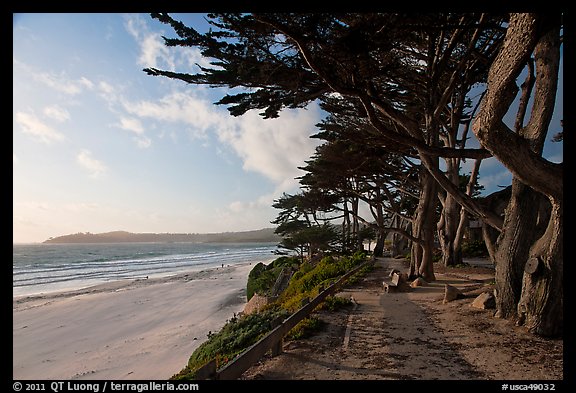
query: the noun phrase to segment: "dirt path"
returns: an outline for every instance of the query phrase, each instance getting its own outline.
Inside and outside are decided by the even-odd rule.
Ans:
[[[480,292],[491,290],[492,270],[484,268],[453,269],[448,270],[438,267],[435,282],[406,292],[384,293],[382,282],[393,268],[406,272],[404,261],[381,257],[376,262],[374,270],[359,283],[342,291],[339,296],[352,297],[356,304],[351,308],[335,312],[319,312],[318,316],[325,322],[324,329],[310,338],[286,343],[282,354],[273,358],[267,357],[244,373],[242,379],[371,380],[563,380],[563,341],[543,339],[532,335],[509,321],[493,318],[493,310],[480,310],[469,305]],[[445,283],[454,286],[464,293],[464,298],[443,304]]]

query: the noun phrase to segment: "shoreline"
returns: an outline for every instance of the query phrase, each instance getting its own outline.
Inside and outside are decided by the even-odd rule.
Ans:
[[[248,275],[254,265],[249,262],[153,278],[120,280],[79,289],[13,297],[13,379],[57,379],[61,380],[80,379],[167,379],[181,370],[194,350],[207,339],[208,332],[220,330],[228,318],[243,310],[246,300],[246,286]]]
[[[251,264],[253,262],[243,262],[234,264],[228,264],[223,267],[218,266],[214,267],[204,267],[176,272],[158,273],[152,276],[135,276],[131,278],[126,278],[82,285],[76,285],[59,289],[44,291],[26,293],[26,294],[13,295],[13,303],[20,303],[38,299],[62,298],[94,293],[105,292],[115,290],[121,290],[174,281],[202,279],[212,274],[221,269],[233,268]],[[271,261],[266,261],[265,265]]]

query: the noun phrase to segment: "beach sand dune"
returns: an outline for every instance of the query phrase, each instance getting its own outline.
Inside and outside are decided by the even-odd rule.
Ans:
[[[245,302],[245,288],[251,264],[243,264],[161,278],[119,281],[74,291],[17,298],[13,302],[13,378],[17,380],[27,379],[58,380],[83,379],[134,379],[157,380],[168,379],[184,367],[193,351],[207,339],[208,331],[218,331],[229,318],[243,309]]]

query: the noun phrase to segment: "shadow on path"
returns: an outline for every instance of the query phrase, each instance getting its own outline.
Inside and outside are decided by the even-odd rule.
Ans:
[[[389,258],[378,258],[375,263],[375,269],[361,282],[342,291],[339,296],[352,297],[356,304],[352,309],[335,313],[322,313],[319,317],[327,323],[322,332],[310,338],[286,344],[282,355],[265,360],[266,367],[256,367],[245,374],[247,379],[315,379],[338,380],[382,379],[393,380],[442,380],[483,379],[483,375],[465,360],[445,337],[440,329],[429,316],[426,309],[412,300],[413,292],[384,293],[382,282],[393,268],[404,271],[405,267],[402,261]],[[412,290],[428,297],[437,297],[443,293],[443,281],[440,285]],[[451,284],[459,281],[450,279]]]

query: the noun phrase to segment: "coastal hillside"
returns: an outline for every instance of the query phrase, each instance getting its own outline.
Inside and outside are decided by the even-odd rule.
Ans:
[[[211,233],[202,234],[196,233],[134,233],[123,231],[116,231],[96,234],[87,232],[66,235],[50,238],[42,243],[49,244],[86,243],[170,243],[174,242],[203,243],[227,243],[250,242],[278,242],[282,239],[274,233],[275,228],[266,228],[258,230],[235,232]]]

